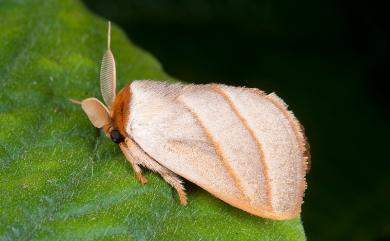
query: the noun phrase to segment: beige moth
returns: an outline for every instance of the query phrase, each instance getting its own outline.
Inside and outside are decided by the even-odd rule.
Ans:
[[[142,174],[141,166],[156,172],[177,191],[181,204],[186,206],[187,200],[182,178],[194,183],[218,198],[235,207],[257,216],[280,220],[295,218],[300,214],[306,184],[305,179],[309,158],[308,147],[302,127],[283,101],[275,93],[267,94],[256,88],[234,87],[221,84],[210,84],[200,85],[144,80],[131,82],[116,94],[116,74],[114,57],[110,49],[110,24],[109,22],[108,39],[108,48],[103,57],[100,74],[100,86],[105,105],[96,98],[87,98],[80,102],[82,108],[94,126],[102,129],[107,136],[117,143],[134,170],[137,178],[142,184],[148,182]]]

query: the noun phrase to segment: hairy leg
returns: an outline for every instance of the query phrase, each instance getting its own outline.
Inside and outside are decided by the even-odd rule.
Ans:
[[[185,189],[180,178],[176,175],[174,173],[170,172],[171,173],[167,173],[161,174],[161,175],[165,181],[175,188],[178,193],[180,202],[181,205],[186,206],[187,204],[187,199]]]
[[[138,165],[141,165],[153,171],[158,173],[162,176],[165,181],[175,188],[178,193],[181,205],[187,205],[187,200],[184,185],[183,187],[182,181],[177,175],[168,169],[162,166],[143,151],[134,141],[129,138],[126,138],[125,141],[126,144],[122,146],[125,150],[121,148],[122,151],[133,167],[139,180],[144,179],[142,180],[146,180],[142,175],[140,169]]]
[[[141,168],[138,165],[135,158],[132,155],[124,142],[119,144],[121,150],[125,156],[128,161],[130,162],[138,180],[143,184],[147,184],[147,180],[142,174]]]

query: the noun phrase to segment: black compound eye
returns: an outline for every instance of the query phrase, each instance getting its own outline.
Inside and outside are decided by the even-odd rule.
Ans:
[[[124,138],[119,131],[120,130],[112,130],[110,134],[110,136],[113,142],[118,143],[120,143],[124,141]]]

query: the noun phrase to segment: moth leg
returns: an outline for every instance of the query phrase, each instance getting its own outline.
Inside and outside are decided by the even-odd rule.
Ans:
[[[184,186],[183,186],[182,181],[178,176],[168,169],[164,167],[157,162],[144,152],[134,141],[129,138],[125,139],[126,144],[130,151],[131,155],[135,157],[137,161],[137,163],[151,170],[160,174],[166,182],[170,184],[177,192],[179,196],[180,204],[184,206],[187,205],[187,199]]]
[[[135,158],[132,156],[127,147],[125,143],[120,143],[119,145],[121,150],[125,156],[128,161],[130,162],[138,180],[142,183],[140,184],[145,184],[147,183],[147,179],[142,175],[142,171],[141,169],[136,162]]]
[[[179,196],[180,204],[184,206],[188,205],[187,204],[187,199],[185,189],[182,183],[182,180],[176,175],[170,171],[170,173],[165,173],[161,174],[161,175],[165,181],[175,188]]]

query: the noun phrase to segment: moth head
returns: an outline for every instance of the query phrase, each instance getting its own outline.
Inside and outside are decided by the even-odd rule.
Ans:
[[[113,118],[112,107],[116,97],[116,73],[115,62],[114,57],[110,48],[110,41],[111,25],[108,21],[108,26],[107,49],[103,57],[101,65],[100,74],[100,87],[102,96],[105,104],[104,104],[96,98],[89,98],[85,99],[80,102],[82,108],[86,114],[93,125],[98,128],[103,128],[105,133],[110,139],[116,143],[124,142],[124,136],[114,127],[113,123]]]

